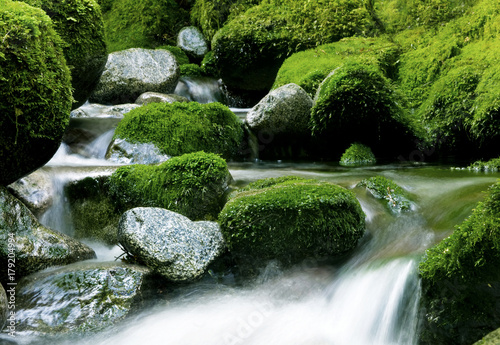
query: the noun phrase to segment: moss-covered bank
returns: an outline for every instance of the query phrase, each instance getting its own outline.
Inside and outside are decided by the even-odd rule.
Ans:
[[[424,323],[422,340],[426,344],[471,344],[498,327],[500,320],[499,308],[500,304],[500,249],[500,181],[490,187],[484,201],[479,203],[470,216],[461,224],[456,227],[453,234],[428,250],[419,267],[420,274],[422,278],[423,294],[422,302],[426,312]]]
[[[0,158],[0,185],[7,185],[45,164],[56,151],[69,120],[69,115],[72,103],[70,73],[67,67],[62,48],[64,44],[54,29],[51,19],[41,10],[20,2],[0,0],[0,42],[0,92],[2,96],[0,102]]]

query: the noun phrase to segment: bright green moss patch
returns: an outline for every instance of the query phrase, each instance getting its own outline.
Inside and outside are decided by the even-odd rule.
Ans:
[[[109,196],[115,203],[118,209],[122,212],[135,207],[159,207],[183,214],[192,220],[206,219],[211,220],[216,219],[226,200],[226,193],[230,176],[226,162],[218,156],[212,153],[196,152],[172,158],[158,166],[140,165],[125,166],[118,169],[111,175],[109,182]]]
[[[340,161],[340,165],[347,166],[354,166],[376,164],[376,159],[373,153],[370,148],[362,144],[358,143],[353,143],[344,153],[341,157]]]
[[[499,170],[500,168],[500,156],[499,158],[495,158],[491,159],[490,160],[485,162],[483,161],[477,161],[470,165],[468,167],[469,170],[479,171],[483,171],[487,172],[490,171],[494,172]]]
[[[225,206],[219,217],[222,232],[230,250],[234,256],[248,263],[256,263],[262,260],[279,259],[285,262],[294,262],[308,257],[333,256],[342,254],[354,248],[364,232],[364,214],[353,193],[339,186],[329,183],[295,177],[286,177],[258,181],[237,193]]]
[[[240,119],[225,106],[219,103],[200,104],[195,102],[183,103],[176,102],[171,104],[167,103],[152,103],[130,111],[118,125],[115,132],[115,138],[122,138],[131,142],[154,143],[164,154],[175,156],[185,153],[194,152],[202,150],[220,154],[225,158],[234,157],[238,152],[243,135]]]
[[[273,85],[273,90],[289,83],[294,83],[302,87],[307,93],[313,97],[319,85],[328,75],[332,71],[347,61],[357,62],[375,66],[387,76],[394,79],[397,69],[397,63],[400,51],[399,47],[385,38],[373,38],[354,37],[342,39],[338,42],[323,45],[307,50],[296,53],[286,59],[280,68]]]
[[[179,66],[190,63],[189,58],[184,51],[180,48],[176,46],[167,45],[163,45],[156,48],[157,49],[162,49],[170,51],[175,57],[177,62]]]
[[[186,64],[180,66],[180,70],[181,76],[194,77],[201,77],[205,75],[204,73],[204,69],[198,65],[194,64]]]
[[[2,96],[0,102],[0,185],[7,185],[45,164],[57,150],[62,136],[68,124],[72,101],[70,73],[67,67],[62,48],[64,44],[54,29],[51,19],[40,9],[32,7],[24,3],[0,0],[0,92]]]
[[[179,7],[177,3],[173,0],[114,0],[111,9],[104,14],[104,21],[107,47],[109,52],[124,50],[130,48],[154,48],[158,46],[168,44],[175,45],[178,31],[184,26],[189,23],[187,12]]]
[[[376,176],[366,179],[362,180],[357,186],[364,187],[367,189],[377,198],[386,200],[388,205],[391,210],[396,212],[407,211],[411,209],[411,203],[408,198],[408,193],[402,188],[393,181],[385,177],[381,176]]]

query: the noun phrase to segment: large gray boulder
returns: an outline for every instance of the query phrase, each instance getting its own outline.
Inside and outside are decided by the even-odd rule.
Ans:
[[[15,278],[8,274],[7,264],[0,265],[0,281],[6,282],[11,278],[16,280],[22,277],[51,266],[64,265],[78,261],[95,258],[95,252],[89,247],[66,235],[42,226],[25,205],[9,193],[5,187],[0,187],[0,262],[7,263],[9,257],[15,256]]]
[[[201,276],[209,264],[225,250],[225,244],[219,226],[216,222],[202,221],[193,222],[183,215],[161,208],[141,208],[132,209],[124,213],[119,222],[118,239],[128,253],[144,263],[154,271],[172,281],[191,281]]]
[[[154,50],[138,48],[133,48],[109,54],[105,69],[94,92],[88,101],[93,102],[107,104],[115,104],[132,103],[136,100],[138,96],[145,92],[150,91],[165,93],[173,93],[177,84],[180,74],[179,67],[173,54],[166,50]]]
[[[111,162],[121,164],[154,164],[161,163],[169,159],[170,156],[161,153],[157,146],[151,143],[131,143],[125,139],[115,138],[111,143],[106,154],[106,159]]]
[[[18,180],[7,187],[10,192],[17,198],[24,203],[35,216],[40,216],[52,205],[54,190],[51,176],[46,172],[42,170],[36,170],[36,171]]]
[[[251,129],[255,131],[267,131],[274,134],[278,134],[285,133],[289,134],[296,133],[302,134],[308,132],[308,126],[310,114],[313,102],[310,96],[298,85],[291,83],[272,91],[267,95],[247,113],[246,122]]]
[[[17,320],[16,333],[20,335],[58,335],[63,333],[90,332],[99,330],[111,325],[125,318],[133,308],[140,306],[143,299],[143,293],[152,286],[150,270],[144,267],[114,262],[105,263],[85,262],[70,265],[53,270],[48,270],[34,274],[21,280],[17,286],[16,303],[16,316]]]
[[[188,55],[195,58],[200,59],[208,52],[208,47],[203,35],[198,28],[192,26],[182,28],[178,35],[177,42],[177,46],[180,48]]]

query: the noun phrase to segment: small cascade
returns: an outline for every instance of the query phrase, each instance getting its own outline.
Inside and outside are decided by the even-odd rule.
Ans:
[[[112,140],[114,133],[114,129],[111,129],[106,132],[102,134],[95,139],[84,148],[84,151],[88,157],[99,159],[105,159],[106,153],[109,146]]]
[[[220,102],[222,99],[222,94],[220,90],[218,80],[211,78],[205,78],[181,77],[174,92],[176,94],[185,97],[191,101],[195,101],[201,103],[205,103]]]

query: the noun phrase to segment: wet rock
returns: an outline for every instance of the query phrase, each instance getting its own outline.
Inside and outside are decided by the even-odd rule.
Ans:
[[[358,183],[357,187],[364,187],[376,198],[385,200],[390,210],[397,213],[404,211],[409,211],[415,206],[409,199],[409,193],[407,192],[393,181],[383,176],[376,176],[362,180]]]
[[[225,246],[223,238],[217,222],[201,221],[194,222],[182,215],[165,209],[157,208],[134,208],[124,213],[119,223],[118,240],[130,254],[146,264],[151,269],[172,281],[191,281],[201,276],[212,261],[223,253]]]
[[[105,263],[86,262],[71,265],[53,270],[48,270],[34,274],[21,280],[17,287],[16,301],[17,305],[16,315],[18,322],[15,332],[20,335],[52,335],[75,332],[82,332],[97,331],[113,324],[125,318],[136,307],[140,305],[150,282],[151,273],[147,268],[115,262]]]
[[[162,102],[166,103],[183,102],[189,102],[189,99],[186,98],[175,94],[166,94],[155,92],[147,92],[140,95],[135,102],[137,104],[143,105],[151,103],[158,103]]]
[[[41,170],[37,170],[29,175],[18,180],[8,186],[8,190],[17,198],[24,203],[35,216],[41,216],[52,204],[54,191],[52,181],[49,174]]]
[[[131,103],[121,104],[110,106],[92,103],[93,104],[88,103],[74,110],[70,114],[71,118],[89,118],[100,117],[123,118],[124,115],[133,109],[140,107],[140,104]]]
[[[95,258],[95,252],[87,246],[66,235],[42,226],[24,204],[11,195],[5,187],[0,187],[0,261],[6,263],[9,256],[15,256],[15,277],[8,276],[7,265],[0,265],[0,281],[5,282],[10,278],[16,280],[27,275],[51,266],[64,265],[77,261]]]
[[[142,93],[150,91],[165,93],[172,93],[174,90],[180,76],[180,71],[176,60],[173,54],[166,50],[152,50],[137,48],[133,48],[113,53],[108,56],[108,60],[104,71],[94,92],[88,101],[93,102],[107,104],[116,104],[131,103],[135,101]]]
[[[158,148],[154,144],[148,143],[131,143],[126,140],[119,138],[112,141],[106,154],[106,159],[112,162],[122,164],[154,164],[163,162],[169,159],[170,156],[162,154]]]
[[[208,47],[203,35],[198,28],[192,26],[184,28],[179,32],[177,42],[177,46],[181,48],[188,55],[195,58],[201,59],[208,51]]]

